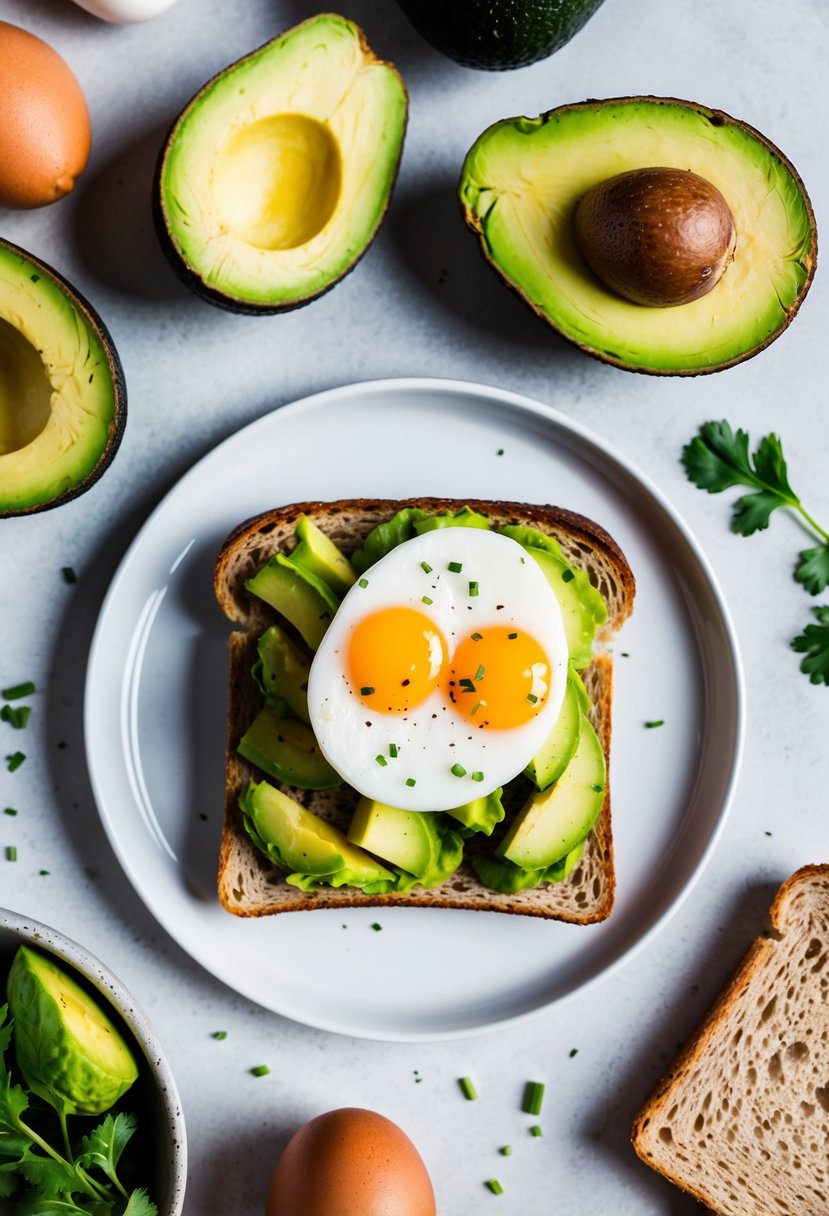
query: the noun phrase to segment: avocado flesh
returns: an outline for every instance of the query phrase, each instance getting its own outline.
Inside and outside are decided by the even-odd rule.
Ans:
[[[328,763],[320,750],[313,732],[304,722],[291,718],[277,718],[268,709],[262,709],[240,741],[237,749],[241,755],[272,777],[300,789],[330,789],[342,784],[342,778]]]
[[[295,627],[309,647],[316,651],[339,605],[339,600],[324,581],[304,568],[295,565],[290,558],[279,552],[250,579],[245,582],[246,589],[271,606]]]
[[[357,804],[347,835],[348,841],[417,877],[422,877],[432,868],[440,852],[441,842],[437,825],[439,812],[416,812],[394,807],[362,796]]]
[[[89,487],[105,468],[117,449],[125,419],[126,403],[121,367],[109,336],[96,314],[51,268],[17,247],[0,240],[0,517],[53,507]]]
[[[458,189],[468,225],[479,235],[485,256],[526,302],[565,337],[597,357],[625,368],[666,374],[711,371],[746,358],[770,342],[789,323],[812,279],[816,257],[814,219],[809,200],[792,165],[760,135],[728,116],[693,104],[668,99],[628,98],[566,106],[535,119],[518,118],[497,122],[481,135],[467,155]],[[699,299],[675,308],[646,308],[618,297],[592,274],[577,251],[571,224],[577,200],[600,182],[625,171],[646,166],[665,166],[692,170],[718,187],[731,208],[737,233],[736,255],[714,290]]]
[[[139,1071],[131,1051],[114,1025],[95,1000],[86,993],[74,979],[48,957],[26,947],[19,947],[8,979],[8,998],[14,1029],[17,1062],[30,1088],[51,1103],[71,1113],[100,1114],[114,1104],[136,1080]]]
[[[305,21],[218,74],[189,104],[173,128],[160,164],[157,188],[162,240],[189,284],[216,303],[246,311],[273,311],[303,303],[327,289],[351,269],[370,243],[384,215],[397,170],[407,116],[407,91],[395,70],[372,55],[356,25],[332,14]]]

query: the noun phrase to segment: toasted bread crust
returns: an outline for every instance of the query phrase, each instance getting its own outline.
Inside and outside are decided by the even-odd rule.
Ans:
[[[305,502],[271,510],[239,525],[224,542],[216,563],[214,581],[216,597],[227,617],[242,628],[231,634],[229,658],[229,700],[225,808],[218,877],[219,898],[227,911],[242,917],[271,915],[281,911],[374,906],[421,906],[498,911],[588,924],[606,919],[612,908],[615,890],[609,780],[601,813],[578,867],[567,881],[506,895],[484,887],[466,864],[439,888],[370,896],[352,888],[322,888],[306,893],[281,881],[278,871],[253,844],[244,828],[238,799],[248,783],[262,775],[237,753],[238,742],[263,703],[250,675],[258,634],[275,619],[269,608],[248,594],[243,585],[274,553],[292,548],[296,521],[305,513],[349,555],[360,547],[367,532],[405,506],[416,506],[432,513],[456,512],[466,505],[499,524],[516,523],[531,525],[559,540],[573,565],[588,566],[610,609],[604,637],[616,631],[632,609],[636,583],[618,544],[601,528],[584,517],[558,508],[514,503],[424,498],[403,502],[382,499]],[[611,728],[612,662],[608,654],[601,652],[583,674],[593,701],[593,721],[609,764]],[[284,786],[284,791],[345,830],[358,796],[348,785],[332,791],[303,791]]]
[[[818,1051],[829,1033],[829,1017],[819,978],[827,958],[827,945],[816,933],[829,930],[829,863],[803,866],[781,885],[770,908],[772,934],[754,939],[735,971],[667,1073],[661,1078],[637,1114],[630,1133],[633,1147],[642,1160],[720,1216],[777,1216],[781,1211],[796,1216],[812,1216],[819,1208],[819,1198],[799,1194],[792,1200],[790,1182],[763,1146],[762,1131],[768,1120],[762,1098],[753,1099],[753,1108],[736,1127],[729,1128],[727,1118],[703,1149],[698,1114],[693,1123],[696,1135],[677,1125],[677,1112],[687,1105],[696,1113],[695,1086],[715,1092],[720,1104],[739,1066],[738,1049],[745,1028],[757,1017],[778,1056],[788,1047],[809,1043]],[[825,1068],[816,1079],[797,1082],[797,1091],[788,1096],[777,1081],[768,1108],[772,1126],[788,1139],[803,1119],[805,1099],[824,1078]],[[789,1018],[790,1042],[775,1035],[768,1010],[793,998],[803,1000],[802,984],[808,986],[809,974],[819,976],[811,982],[818,991],[814,1007],[806,1006],[809,1015]],[[802,950],[813,951],[816,943],[822,955],[792,990],[787,966]],[[786,1191],[786,1206],[779,1205],[774,1194],[757,1196],[754,1186],[758,1171]],[[721,1170],[729,1177],[729,1189],[737,1190],[724,1204]],[[814,904],[814,914],[804,917],[803,904]],[[809,1137],[818,1141],[821,1132],[812,1127]],[[750,1088],[739,1100],[749,1107]],[[758,1045],[757,1056],[762,1056],[767,1046]],[[814,1107],[825,1106],[819,1095]]]

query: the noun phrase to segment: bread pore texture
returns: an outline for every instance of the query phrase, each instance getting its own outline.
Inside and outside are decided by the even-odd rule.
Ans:
[[[737,971],[683,1051],[639,1113],[632,1128],[633,1147],[643,1160],[721,1216],[818,1216],[829,1211],[829,881],[829,864],[802,867],[782,885],[771,907],[772,935],[755,939]]]
[[[476,849],[491,847],[492,839],[467,839],[462,866],[437,888],[416,886],[404,892],[369,894],[349,886],[303,890],[285,882],[283,873],[253,842],[245,829],[239,800],[251,781],[261,781],[264,775],[237,752],[239,741],[262,706],[262,696],[250,674],[259,635],[278,619],[273,610],[246,590],[245,584],[273,555],[292,551],[297,522],[304,514],[349,557],[360,549],[367,534],[405,507],[416,507],[435,515],[455,513],[466,507],[488,518],[493,529],[508,524],[532,526],[558,542],[568,563],[585,571],[607,605],[607,619],[598,636],[594,660],[581,673],[592,704],[589,716],[601,743],[609,769],[611,733],[612,659],[605,646],[633,609],[634,578],[620,548],[603,529],[580,515],[553,507],[503,502],[425,498],[417,500],[351,500],[306,502],[277,508],[241,525],[227,539],[216,562],[214,584],[218,602],[235,628],[229,639],[229,697],[225,805],[217,890],[223,907],[235,916],[252,917],[308,909],[399,905],[497,911],[587,924],[603,920],[611,913],[615,893],[609,776],[599,817],[587,840],[582,856],[567,879],[512,893],[500,893],[482,884],[469,862]],[[268,777],[269,782],[325,820],[346,832],[359,796],[347,783],[333,789],[307,790],[290,787]]]

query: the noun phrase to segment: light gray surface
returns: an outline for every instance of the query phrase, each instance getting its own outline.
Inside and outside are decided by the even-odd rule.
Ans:
[[[801,863],[828,860],[826,795],[829,689],[810,687],[787,643],[808,619],[811,600],[790,578],[802,535],[792,519],[774,518],[769,533],[745,541],[728,534],[728,495],[708,498],[687,483],[677,460],[682,445],[708,417],[783,435],[793,483],[823,522],[829,517],[825,353],[829,298],[821,271],[793,328],[758,358],[723,374],[687,381],[635,377],[586,359],[551,336],[487,269],[457,217],[452,191],[465,150],[486,124],[511,113],[533,114],[565,101],[638,92],[688,97],[745,118],[785,149],[807,183],[820,222],[826,216],[829,172],[824,135],[829,23],[821,1],[609,0],[571,44],[545,63],[503,77],[477,73],[448,62],[420,41],[391,0],[357,0],[348,8],[378,52],[395,60],[410,86],[411,117],[402,171],[386,224],[370,253],[346,281],[310,307],[278,318],[238,318],[203,305],[180,287],[158,251],[149,216],[149,179],[164,129],[208,76],[314,9],[288,0],[184,0],[146,27],[108,27],[63,0],[5,0],[2,16],[44,35],[72,64],[89,98],[95,136],[93,159],[73,198],[38,213],[1,213],[0,232],[53,264],[93,301],[111,329],[129,380],[130,411],[125,440],[113,467],[90,493],[60,510],[0,526],[1,685],[32,677],[41,689],[25,739],[26,764],[13,775],[0,770],[0,805],[20,808],[16,819],[0,817],[0,846],[17,845],[17,863],[0,862],[0,902],[52,924],[93,950],[133,990],[159,1030],[180,1086],[188,1125],[191,1170],[186,1216],[261,1211],[267,1178],[287,1133],[323,1108],[354,1104],[378,1108],[407,1127],[432,1171],[443,1216],[465,1216],[494,1204],[501,1213],[617,1213],[689,1216],[696,1206],[639,1164],[626,1143],[632,1113],[763,921],[773,888]],[[461,1043],[412,1046],[351,1041],[288,1023],[226,990],[181,953],[128,886],[100,829],[84,766],[81,715],[86,652],[102,596],[126,545],[158,499],[201,454],[245,423],[294,398],[349,381],[412,374],[459,377],[508,387],[546,401],[601,433],[651,476],[689,521],[718,573],[742,643],[748,687],[748,750],[732,816],[707,872],[679,913],[645,952],[589,994],[517,1028]],[[543,1140],[530,1140],[518,1106],[523,1082],[529,1077],[548,1080]],[[472,1074],[482,1099],[464,1104],[454,1082]],[[480,1187],[491,1176],[501,1177],[507,1192],[497,1200]],[[70,563],[80,574],[77,587],[63,585],[59,568]],[[264,1061],[272,1074],[255,1080],[247,1069]],[[3,725],[3,755],[20,741]],[[505,1141],[515,1146],[508,1161],[494,1152]]]

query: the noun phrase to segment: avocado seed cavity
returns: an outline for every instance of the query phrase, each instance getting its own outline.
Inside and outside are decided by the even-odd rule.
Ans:
[[[696,300],[714,288],[734,256],[736,234],[732,213],[724,197],[710,181],[690,171],[664,167],[647,167],[626,172],[599,183],[579,200],[573,217],[576,245],[590,268],[607,287],[636,304],[654,307],[672,307]]]
[[[51,415],[53,390],[40,355],[26,337],[9,322],[0,317],[0,455],[21,450],[34,440],[45,428]]]

